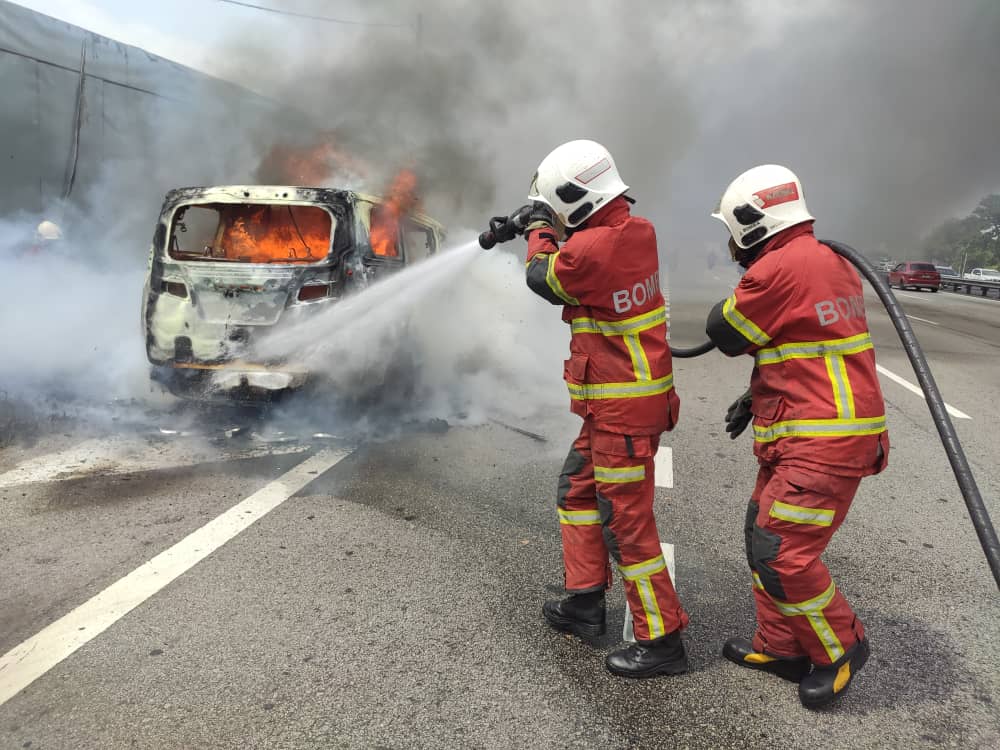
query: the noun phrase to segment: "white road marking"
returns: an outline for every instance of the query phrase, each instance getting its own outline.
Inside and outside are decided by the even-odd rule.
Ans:
[[[668,447],[660,447],[654,458],[655,487],[673,488],[672,448]]]
[[[160,442],[152,442],[146,439],[114,437],[87,440],[63,450],[29,459],[0,475],[0,488],[36,482],[61,481],[95,475],[107,476],[163,469],[195,466],[201,464],[271,455],[305,452],[310,448],[301,444],[287,445],[256,445],[244,448],[233,447],[224,451],[199,438],[173,438]]]
[[[213,552],[349,455],[350,451],[329,448],[321,451],[303,461],[278,478],[124,577],[0,657],[0,706],[34,681]]]
[[[894,373],[881,365],[876,365],[878,372],[919,396],[925,398],[924,394],[920,387],[911,383],[900,376]],[[951,416],[961,419],[972,419],[969,415],[948,404],[945,404],[946,409]]]
[[[936,326],[940,325],[939,323],[919,317],[914,315],[906,314],[906,317],[910,318],[910,319],[925,323]]]
[[[897,297],[902,297],[915,299],[923,301],[926,301],[930,299],[929,297],[898,291],[895,293]]]

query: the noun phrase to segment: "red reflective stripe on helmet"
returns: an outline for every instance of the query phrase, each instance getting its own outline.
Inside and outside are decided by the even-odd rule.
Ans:
[[[752,194],[759,200],[758,207],[765,208],[798,200],[800,196],[795,182],[790,182],[761,190]]]

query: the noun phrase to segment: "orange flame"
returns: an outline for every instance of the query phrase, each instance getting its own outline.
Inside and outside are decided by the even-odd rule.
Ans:
[[[395,177],[388,190],[384,202],[372,211],[370,237],[371,248],[375,255],[386,257],[398,257],[399,253],[398,242],[399,220],[418,208],[419,202],[417,191],[417,177],[410,169],[402,169]]]
[[[249,263],[313,263],[325,258],[329,250],[331,230],[331,218],[325,211],[317,207],[303,206],[261,206],[239,209],[239,213],[231,213],[223,218],[224,227],[221,240],[227,258]]]

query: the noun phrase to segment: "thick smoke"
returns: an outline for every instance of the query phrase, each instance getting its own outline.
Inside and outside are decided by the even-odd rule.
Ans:
[[[117,154],[72,197],[76,210],[64,209],[73,255],[57,263],[12,264],[19,242],[48,210],[10,219],[0,232],[4,248],[4,344],[3,386],[10,391],[54,381],[83,395],[137,393],[144,382],[139,318],[140,281],[154,221],[165,190],[183,185],[325,180],[329,184],[380,191],[399,167],[412,167],[420,177],[427,211],[451,228],[452,244],[462,244],[487,217],[521,205],[534,167],[551,148],[571,138],[596,138],[611,149],[641,213],[654,221],[675,288],[699,289],[704,276],[728,275],[723,228],[707,216],[732,177],[757,163],[781,162],[799,172],[820,235],[849,242],[871,253],[906,257],[938,220],[969,211],[982,194],[1000,188],[1000,152],[992,146],[1000,126],[1000,102],[994,94],[1000,75],[1000,7],[982,0],[859,3],[831,0],[791,5],[780,0],[679,3],[537,3],[522,0],[493,4],[440,0],[415,6],[399,1],[342,9],[341,15],[384,26],[341,27],[265,14],[234,26],[229,43],[205,56],[210,69],[281,104],[273,109],[242,107],[235,113],[211,96],[191,91],[183,114],[172,104],[134,116],[158,122],[145,155]],[[424,360],[443,394],[456,371],[470,400],[478,373],[503,372],[503,383],[525,382],[538,374],[526,355],[517,371],[518,348],[554,350],[550,336],[565,341],[565,331],[509,328],[503,356],[482,356],[491,322],[529,302],[521,284],[492,298],[490,284],[513,282],[513,270],[488,282],[481,262],[469,268],[481,293],[451,297],[447,314],[430,314],[445,302],[432,294],[417,310],[418,340],[449,343]],[[480,322],[475,336],[437,335],[443,326],[464,316]],[[289,156],[317,152],[331,163],[318,173]],[[328,2],[296,2],[296,10],[328,15]],[[53,289],[54,302],[26,290]],[[557,317],[543,305],[537,315]],[[706,304],[719,296],[706,290]]]
[[[320,24],[294,24],[299,53],[291,58],[270,52],[266,26],[240,32],[225,56],[227,75],[274,96],[284,96],[332,126],[358,152],[391,170],[392,163],[414,159],[434,194],[429,206],[451,222],[474,226],[490,213],[512,209],[521,201],[535,164],[556,144],[578,136],[599,139],[611,149],[643,212],[657,223],[663,253],[686,274],[704,266],[707,242],[724,246],[723,229],[707,217],[727,183],[740,172],[758,163],[782,162],[800,173],[821,234],[849,241],[870,252],[905,256],[940,219],[967,213],[982,195],[1000,186],[1000,152],[991,146],[1000,123],[995,83],[1000,77],[1000,6],[979,0],[860,3],[826,0],[792,6],[783,2],[630,3],[627,8],[599,2],[475,4],[443,0],[415,7],[405,2],[360,6],[353,17],[379,24],[408,23],[405,29],[378,27],[352,34]],[[297,4],[319,15],[330,11],[325,3]]]

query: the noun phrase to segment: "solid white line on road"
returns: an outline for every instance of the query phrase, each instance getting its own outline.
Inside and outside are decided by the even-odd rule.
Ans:
[[[655,487],[673,488],[672,448],[664,446],[659,448],[654,458],[655,476]]]
[[[878,372],[919,396],[925,399],[923,391],[918,386],[913,384],[880,365],[876,365]],[[945,404],[946,409],[951,416],[961,419],[972,419],[969,415],[948,404]]]
[[[902,297],[916,299],[923,301],[927,301],[930,297],[912,294],[900,291],[898,291],[895,293],[897,297]]]
[[[350,451],[329,448],[321,451],[303,461],[278,478],[113,584],[89,600],[0,657],[0,706],[35,680],[223,545],[349,455]]]
[[[929,324],[936,326],[940,325],[939,323],[929,320],[912,315],[906,313],[906,317],[910,318],[910,319]]]

